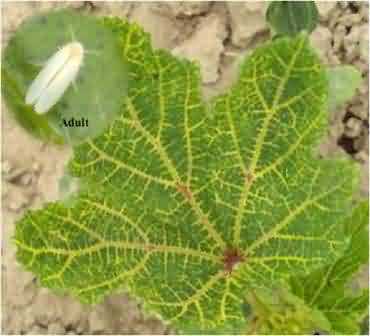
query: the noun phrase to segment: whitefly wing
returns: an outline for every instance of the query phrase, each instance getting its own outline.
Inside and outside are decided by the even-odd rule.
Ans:
[[[75,80],[81,64],[81,60],[78,56],[73,56],[68,59],[68,61],[56,75],[46,88],[43,90],[41,95],[37,101],[35,107],[35,111],[41,114],[47,111],[59,100],[71,83],[71,82]]]
[[[34,104],[58,71],[62,68],[67,61],[69,56],[69,50],[68,45],[58,51],[52,56],[48,60],[45,65],[31,84],[26,94],[25,100],[26,104]]]

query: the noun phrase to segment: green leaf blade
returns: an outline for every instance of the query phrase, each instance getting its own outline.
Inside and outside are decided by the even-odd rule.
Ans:
[[[326,124],[324,107],[327,93],[325,74],[303,35],[293,40],[281,39],[259,49],[243,65],[240,79],[228,93],[215,100],[212,117],[208,118],[199,87],[199,69],[189,62],[176,59],[164,51],[152,51],[147,36],[137,27],[115,21],[109,21],[115,31],[121,34],[129,71],[129,91],[121,115],[102,136],[75,147],[70,169],[86,185],[71,207],[60,204],[29,214],[17,224],[18,259],[39,276],[45,286],[70,292],[86,302],[94,303],[113,290],[124,288],[144,301],[145,308],[158,314],[180,331],[232,333],[240,331],[245,321],[242,307],[244,294],[249,288],[265,286],[293,272],[306,273],[335,257],[345,246],[344,232],[335,228],[338,220],[349,208],[357,173],[348,161],[319,161],[312,156],[313,147]],[[291,65],[286,69],[279,58]],[[230,119],[238,121],[232,129]]]
[[[352,214],[345,219],[344,226],[347,233],[352,236],[350,242],[343,255],[332,263],[317,270],[306,276],[294,276],[290,279],[290,283],[293,293],[304,300],[308,305],[323,312],[332,325],[333,332],[344,334],[358,333],[359,329],[359,320],[364,317],[368,309],[368,289],[364,290],[359,294],[353,294],[349,287],[351,279],[361,266],[368,264],[369,243],[368,238],[369,206],[367,201],[362,201],[354,210]]]
[[[330,324],[323,313],[306,305],[304,301],[291,293],[284,283],[279,283],[279,285],[268,290],[254,291],[247,295],[246,300],[250,306],[250,313],[248,316],[249,323],[246,334],[280,335],[284,334],[307,335],[315,334],[318,330],[321,334],[327,334],[330,329]]]
[[[319,66],[316,57],[306,45],[305,37],[303,36],[292,43],[287,40],[276,41],[273,48],[261,49],[243,65],[242,78],[229,94],[216,100],[215,105],[215,125],[212,135],[212,152],[215,162],[212,168],[215,182],[212,186],[213,201],[219,206],[212,208],[211,212],[220,229],[226,223],[232,227],[227,236],[229,245],[234,246],[241,244],[250,263],[255,263],[254,267],[261,267],[260,273],[264,274],[269,267],[278,270],[294,264],[299,268],[305,269],[307,263],[311,263],[311,267],[327,256],[322,256],[322,250],[334,249],[334,244],[338,252],[343,249],[340,229],[331,231],[327,225],[327,236],[323,229],[332,219],[333,213],[326,213],[326,207],[337,213],[337,222],[341,211],[349,207],[344,205],[352,197],[350,192],[341,194],[345,189],[353,190],[354,179],[351,165],[347,162],[319,161],[312,156],[312,147],[320,137],[327,121],[324,108],[326,100],[326,78]],[[343,186],[338,185],[338,164],[349,176],[348,180],[343,180]],[[287,55],[287,51],[296,50],[296,54]],[[311,230],[312,236],[306,237],[304,233]],[[312,210],[312,216],[307,215],[308,210]],[[315,92],[319,92],[321,96],[315,96]],[[273,217],[271,213],[267,209],[273,209]],[[304,253],[304,250],[309,251],[311,255]],[[257,72],[262,78],[256,78]],[[292,256],[284,259],[284,255]],[[303,49],[303,55],[298,55]]]
[[[319,14],[316,5],[314,1],[272,1],[269,6],[266,13],[266,19],[269,23],[277,35],[294,36],[302,31],[306,31],[310,33],[314,30],[318,22]]]

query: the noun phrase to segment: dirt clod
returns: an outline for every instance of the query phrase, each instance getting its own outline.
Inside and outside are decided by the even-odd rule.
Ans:
[[[242,47],[247,47],[248,45],[257,34],[259,34],[265,30],[267,30],[267,26],[265,18],[265,14],[267,7],[267,2],[228,2],[227,5],[229,11],[230,19],[230,25],[232,33],[232,42],[235,46]]]
[[[214,14],[211,14],[202,21],[194,34],[173,50],[173,54],[197,61],[200,65],[203,83],[212,83],[216,82],[218,78],[220,57],[224,50],[223,42],[226,37],[226,28],[223,23],[223,19]]]
[[[355,138],[359,136],[362,130],[362,124],[361,120],[352,117],[347,120],[345,127],[345,135],[349,138]]]

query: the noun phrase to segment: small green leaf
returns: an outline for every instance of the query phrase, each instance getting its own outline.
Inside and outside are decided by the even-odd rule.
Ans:
[[[273,29],[275,34],[293,36],[303,31],[310,33],[315,29],[318,21],[318,11],[314,1],[272,1],[269,6],[266,13],[266,19]]]
[[[202,99],[199,70],[195,64],[174,57],[167,52],[152,50],[148,36],[137,26],[124,23],[117,19],[105,21],[121,38],[124,56],[128,61],[129,91],[120,115],[104,134],[95,139],[74,147],[74,156],[70,164],[71,173],[87,186],[78,194],[75,206],[67,207],[61,203],[50,203],[40,210],[28,212],[17,224],[15,238],[18,260],[37,275],[44,286],[65,291],[88,303],[95,303],[111,292],[121,288],[142,299],[146,310],[155,312],[180,332],[193,333],[239,333],[245,326],[243,299],[251,289],[264,288],[292,274],[306,274],[326,263],[335,260],[346,248],[346,235],[338,224],[351,208],[352,195],[358,184],[358,171],[347,158],[333,161],[316,159],[313,149],[326,129],[327,78],[324,70],[304,35],[293,39],[283,38],[259,47],[242,65],[239,80],[224,94],[218,97],[208,107]]]
[[[347,296],[343,295],[343,291],[339,291],[332,290],[321,299],[321,301],[326,301],[325,304],[318,306],[318,309],[323,312],[330,322],[332,326],[332,332],[340,335],[344,334],[355,335],[360,333],[361,323],[369,308],[369,292],[366,288],[360,295],[354,296]]]
[[[328,105],[329,111],[333,111],[337,107],[343,104],[354,96],[355,92],[360,85],[362,80],[361,73],[354,67],[350,65],[342,65],[334,67],[327,69],[329,84],[329,88]]]
[[[362,323],[361,322],[361,327],[360,334],[363,335],[369,335],[369,315],[368,315],[364,317]]]
[[[4,52],[2,64],[3,87],[3,93],[11,110],[20,124],[35,135],[47,140],[62,142],[62,138],[66,142],[77,143],[89,137],[94,137],[101,133],[116,116],[119,112],[126,94],[127,78],[127,71],[122,53],[122,47],[116,34],[102,24],[97,18],[78,14],[70,10],[59,10],[32,17],[23,23],[10,40]],[[47,61],[53,55],[63,46],[75,40],[81,43],[85,49],[82,64],[74,83],[67,90],[56,104],[46,114],[40,115],[35,112],[31,106],[25,104],[25,96],[28,88]],[[69,121],[72,117],[78,122],[81,118],[88,119],[88,127],[68,127],[64,126],[64,120]]]
[[[304,299],[308,305],[321,311],[325,314],[332,325],[333,332],[348,334],[358,333],[361,319],[365,316],[368,310],[368,289],[357,295],[351,294],[347,288],[354,274],[359,270],[360,266],[364,265],[368,263],[369,248],[368,235],[369,210],[368,201],[361,203],[353,212],[352,216],[345,221],[345,231],[352,236],[351,242],[343,256],[331,264],[315,271],[311,274],[304,277],[300,276],[291,278],[291,285],[294,294]]]
[[[272,289],[256,290],[247,294],[247,301],[251,306],[252,313],[248,316],[248,320],[246,334],[273,335],[307,335],[314,334],[314,332],[319,331],[326,334],[331,328],[330,324],[326,317],[319,311],[307,306],[303,300],[293,295],[282,283],[278,286]]]

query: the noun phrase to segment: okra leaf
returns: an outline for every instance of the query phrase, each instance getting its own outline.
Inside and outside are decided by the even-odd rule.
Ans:
[[[43,209],[29,212],[18,222],[15,237],[18,260],[36,275],[44,286],[69,293],[90,304],[95,303],[111,292],[122,289],[141,299],[146,310],[153,312],[180,332],[193,333],[236,333],[244,330],[246,321],[243,311],[243,299],[250,289],[262,289],[293,274],[307,274],[340,256],[348,243],[340,219],[350,211],[352,196],[358,184],[358,171],[348,159],[320,160],[314,154],[316,145],[325,131],[327,123],[326,105],[328,92],[326,73],[303,34],[294,39],[282,38],[260,47],[242,64],[238,81],[224,94],[207,104],[201,97],[199,68],[191,62],[171,56],[168,52],[151,48],[149,37],[138,26],[112,19],[105,22],[120,36],[123,46],[122,55],[128,62],[128,94],[120,115],[105,133],[74,148],[74,156],[69,166],[71,175],[81,180],[85,186],[70,205],[62,202],[49,203]]]
[[[318,332],[321,334],[326,334],[331,330],[331,326],[325,315],[318,310],[309,306],[300,298],[291,293],[283,282],[277,286],[269,290],[252,291],[247,295],[246,302],[250,307],[250,314],[247,315],[248,323],[244,334],[253,335],[312,335]]]
[[[310,33],[316,28],[319,16],[315,1],[271,1],[266,13],[266,20],[272,28],[275,34],[285,36],[283,35],[293,36],[303,31]]]
[[[352,215],[345,220],[345,229],[348,234],[352,236],[351,241],[343,256],[331,264],[321,268],[313,272],[307,276],[296,276],[291,279],[291,287],[294,294],[303,299],[311,307],[319,310],[323,312],[332,325],[331,333],[348,334],[358,334],[361,321],[368,312],[368,306],[369,294],[367,289],[359,293],[355,293],[351,292],[350,283],[354,276],[361,266],[368,265],[369,246],[368,237],[369,209],[368,201],[363,201],[354,210]]]

